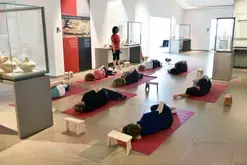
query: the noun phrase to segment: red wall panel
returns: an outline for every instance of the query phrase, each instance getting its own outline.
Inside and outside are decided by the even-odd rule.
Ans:
[[[61,9],[62,15],[64,15],[77,16],[77,0],[61,0]]]
[[[63,39],[64,51],[64,61],[65,71],[73,71],[75,73],[80,71],[79,64],[79,56],[78,43],[78,39],[76,38],[65,38]]]

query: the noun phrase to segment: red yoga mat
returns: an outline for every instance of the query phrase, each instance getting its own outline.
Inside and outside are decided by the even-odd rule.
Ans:
[[[76,113],[74,110],[74,108],[72,108],[63,112],[63,113],[79,118],[83,118],[83,119],[92,117],[93,116],[103,111],[107,110],[112,107],[119,104],[136,96],[136,94],[125,92],[119,92],[121,93],[127,97],[126,100],[118,101],[109,101],[108,104],[91,112],[85,113]]]
[[[210,91],[207,95],[199,97],[187,97],[190,99],[202,101],[207,102],[215,103],[222,94],[228,89],[228,85],[226,84],[213,83],[212,86],[211,90]]]
[[[132,150],[148,155],[152,154],[165,140],[171,136],[173,132],[174,132],[182,125],[191,117],[193,116],[194,112],[184,111],[179,110],[178,112],[177,110],[177,114],[174,114],[174,122],[171,128],[163,131],[157,132],[159,133],[154,134],[144,137],[140,140],[134,141],[132,143]],[[126,144],[122,142],[118,141],[118,144],[122,146],[126,147]]]
[[[73,95],[81,93],[87,90],[86,88],[80,87],[75,86],[71,85],[70,90],[66,92],[66,94],[62,97],[54,99],[51,101],[56,101],[63,98]],[[15,107],[15,104],[9,104],[9,106]]]
[[[141,71],[139,71],[139,73],[148,74],[155,72],[161,69],[163,67],[157,67],[159,68],[152,69]]]
[[[128,90],[132,89],[138,86],[151,81],[157,78],[158,77],[152,76],[144,75],[142,79],[141,79],[136,83],[134,83],[120,87],[115,87],[113,88],[118,88]]]
[[[75,82],[79,83],[83,83],[94,84],[99,83],[108,79],[121,75],[122,74],[118,72],[114,75],[109,75],[108,77],[101,79],[93,81],[85,81],[84,79],[82,80],[78,80]]]

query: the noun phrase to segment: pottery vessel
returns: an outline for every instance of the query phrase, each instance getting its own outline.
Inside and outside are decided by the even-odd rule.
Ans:
[[[17,67],[19,65],[14,61],[12,61],[9,59],[2,64],[3,65],[2,69],[7,73],[13,72]]]
[[[27,56],[26,59],[18,66],[25,72],[32,72],[35,67],[36,67],[36,63],[30,60],[29,59]]]

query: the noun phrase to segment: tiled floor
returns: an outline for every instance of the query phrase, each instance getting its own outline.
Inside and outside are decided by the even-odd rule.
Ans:
[[[239,77],[238,81],[233,81],[229,83],[229,93],[233,94],[233,103],[232,107],[228,108],[223,107],[223,96],[215,104],[183,99],[177,100],[172,99],[173,94],[179,92],[183,92],[186,87],[192,85],[192,80],[197,76],[195,71],[183,77],[181,76],[173,77],[165,71],[172,66],[163,61],[167,57],[172,57],[173,61],[182,60],[187,60],[190,67],[197,67],[204,68],[205,73],[212,77],[213,55],[207,52],[191,52],[180,55],[159,54],[159,59],[165,63],[164,67],[154,74],[160,83],[158,94],[155,88],[151,88],[149,93],[145,92],[143,85],[129,91],[139,95],[123,104],[118,105],[93,117],[86,120],[86,133],[77,137],[74,133],[64,133],[64,123],[63,119],[67,116],[61,112],[71,107],[82,98],[81,94],[76,95],[53,102],[53,107],[57,110],[53,114],[54,122],[54,126],[35,135],[25,140],[19,140],[17,135],[13,134],[13,132],[0,134],[0,165],[103,165],[113,165],[117,164],[124,165],[140,164],[145,165],[230,165],[247,165],[247,119],[247,110],[246,106],[247,86],[246,82],[241,80],[247,80],[246,72],[234,70],[233,75]],[[106,148],[107,133],[114,129],[120,129],[125,125],[131,122],[135,122],[140,118],[142,114],[148,111],[151,105],[160,101],[164,101],[170,105],[174,105],[180,109],[184,109],[195,112],[194,116],[182,126],[169,138],[150,156],[146,156],[136,152],[132,152],[128,157],[124,149],[120,147]],[[14,108],[7,105],[13,101],[11,90],[8,86],[0,85],[0,98],[1,102],[0,113],[0,124],[11,129],[16,130],[16,126]],[[106,87],[110,86],[113,79],[109,79],[104,82],[90,86],[86,84],[79,84],[75,82],[78,79],[82,78],[85,73],[75,74],[75,77],[70,81],[75,85],[89,88]]]

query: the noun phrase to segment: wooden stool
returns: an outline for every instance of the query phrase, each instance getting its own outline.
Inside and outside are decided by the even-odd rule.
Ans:
[[[200,79],[204,72],[203,69],[197,69],[197,78]]]
[[[128,156],[132,148],[131,144],[132,136],[127,135],[117,131],[114,130],[112,131],[109,133],[108,132],[108,137],[107,146],[108,148],[111,144],[111,140],[113,139],[121,141],[126,143],[126,153]]]
[[[123,67],[129,67],[130,66],[130,62],[123,62]]]
[[[85,132],[85,121],[83,120],[81,120],[73,118],[68,117],[68,118],[63,119],[65,120],[65,132],[68,132],[69,130],[69,122],[74,123],[78,126],[77,127],[76,134],[78,135],[84,132]]]
[[[232,95],[230,94],[226,94],[224,98],[224,106],[231,106],[232,104]]]
[[[73,72],[71,70],[69,73],[69,78],[73,78]]]
[[[150,85],[156,85],[157,89],[157,93],[158,91],[158,87],[159,83],[157,82],[147,82],[145,88],[146,91],[148,89],[149,91]]]

